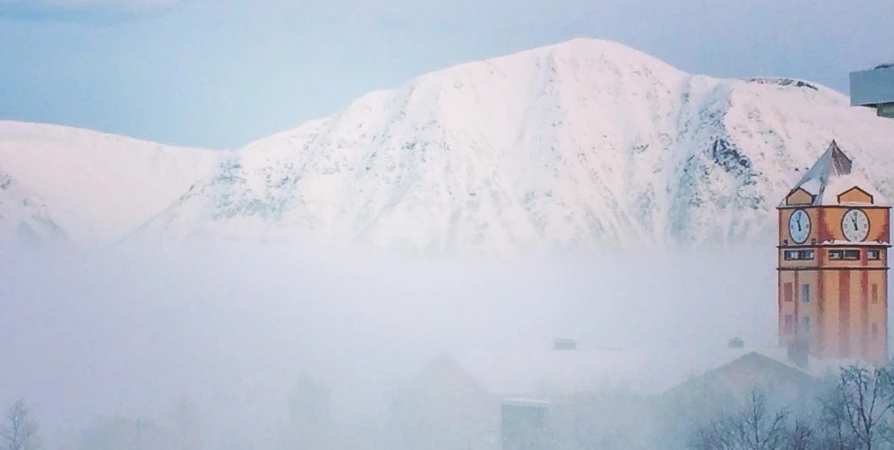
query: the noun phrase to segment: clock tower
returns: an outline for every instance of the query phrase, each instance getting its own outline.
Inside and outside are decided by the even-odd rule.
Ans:
[[[890,245],[889,206],[881,194],[866,180],[852,170],[852,162],[833,140],[826,151],[790,191],[778,207],[778,323],[779,337],[781,345],[806,344],[811,355],[819,358],[860,360],[875,364],[884,364],[888,358],[887,286],[888,252]]]

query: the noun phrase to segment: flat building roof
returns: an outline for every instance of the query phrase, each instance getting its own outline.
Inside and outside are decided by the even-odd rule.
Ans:
[[[850,73],[850,97],[852,106],[872,106],[890,103],[894,103],[894,65],[890,66],[882,65],[875,69],[859,71]]]

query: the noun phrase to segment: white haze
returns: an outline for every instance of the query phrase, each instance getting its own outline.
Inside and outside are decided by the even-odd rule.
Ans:
[[[332,413],[346,435],[361,437],[360,427],[373,426],[385,416],[389,392],[441,351],[462,350],[477,346],[546,348],[555,337],[573,337],[584,347],[721,346],[736,335],[752,346],[776,345],[775,249],[770,241],[765,245],[704,252],[639,253],[596,257],[539,257],[499,260],[423,259],[314,246],[197,248],[189,250],[144,252],[5,249],[0,257],[0,403],[7,405],[20,396],[32,406],[47,445],[68,444],[99,417],[152,417],[164,420],[178,399],[191,398],[199,407],[207,448],[269,448],[285,415],[285,395],[304,372],[332,389]]]

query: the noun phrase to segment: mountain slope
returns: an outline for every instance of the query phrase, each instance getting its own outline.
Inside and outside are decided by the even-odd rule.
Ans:
[[[58,240],[63,241],[67,238],[62,231],[50,216],[46,206],[42,199],[0,170],[0,248],[4,248],[11,243],[16,244],[27,244]]]
[[[251,144],[129,237],[128,242],[167,240],[187,241],[223,238],[250,241],[293,239],[302,231],[327,239],[409,251],[499,253],[523,249],[551,250],[721,244],[768,236],[776,226],[770,213],[786,190],[834,138],[860,166],[887,196],[892,195],[894,124],[850,105],[845,96],[824,87],[794,80],[774,79],[733,80],[686,74],[648,55],[611,42],[578,39],[569,42],[451,68],[422,76],[395,90],[375,92],[357,100],[343,112]]]
[[[6,121],[0,121],[0,165],[10,177],[42,199],[47,212],[72,240],[85,243],[107,243],[116,240],[171,204],[193,183],[209,175],[226,153],[209,150],[176,147],[88,130],[60,126]]]

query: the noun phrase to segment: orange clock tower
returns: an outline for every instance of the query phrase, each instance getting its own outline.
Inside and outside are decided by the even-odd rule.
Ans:
[[[866,180],[852,170],[852,163],[834,140],[826,151],[803,177],[789,192],[778,208],[778,322],[780,343],[787,346],[795,342],[806,344],[811,354],[818,358],[853,359],[875,364],[884,364],[888,358],[887,288],[888,252],[890,245],[889,206],[881,194]]]

